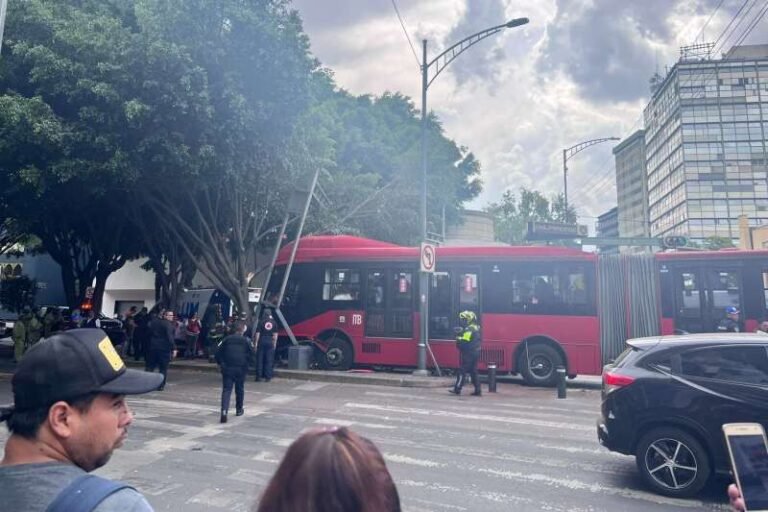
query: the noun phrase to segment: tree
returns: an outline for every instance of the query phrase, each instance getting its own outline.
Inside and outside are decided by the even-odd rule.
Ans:
[[[501,201],[489,204],[484,210],[494,216],[497,241],[514,244],[524,243],[528,221],[575,223],[577,218],[575,208],[570,204],[566,214],[564,199],[561,193],[548,199],[539,192],[521,187],[519,191],[519,196],[508,190],[503,193]]]
[[[714,251],[726,248],[735,248],[733,240],[727,237],[715,236],[705,237],[700,243],[698,243],[689,239],[688,242],[687,247],[697,248],[705,250],[712,250]]]
[[[0,280],[0,303],[6,309],[15,313],[21,313],[25,307],[33,307],[37,290],[37,282],[25,275]]]

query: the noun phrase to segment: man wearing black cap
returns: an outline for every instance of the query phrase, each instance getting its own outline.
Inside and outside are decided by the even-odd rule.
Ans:
[[[0,495],[3,509],[30,512],[88,511],[101,512],[119,511],[151,512],[152,508],[140,493],[129,486],[87,474],[107,463],[115,449],[121,446],[134,416],[125,401],[125,395],[141,394],[155,390],[162,384],[162,375],[127,369],[108,338],[100,329],[75,329],[54,335],[30,348],[20,363],[12,379],[14,406],[0,409],[0,421],[5,421],[11,434],[5,445],[5,453],[0,465]]]

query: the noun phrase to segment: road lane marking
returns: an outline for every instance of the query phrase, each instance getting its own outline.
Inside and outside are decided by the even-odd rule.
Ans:
[[[595,426],[577,425],[568,423],[508,417],[504,417],[481,414],[472,414],[447,411],[438,411],[423,409],[401,407],[385,406],[374,404],[365,404],[349,402],[343,405],[348,408],[359,409],[376,410],[384,412],[400,413],[404,414],[424,416],[437,417],[484,422],[485,421],[524,425],[534,427],[534,426],[568,430],[584,431],[592,432]]]
[[[325,383],[313,382],[309,382],[295,387],[294,390],[299,391],[316,391],[321,389],[327,386],[329,384]]]
[[[285,404],[293,401],[299,398],[299,397],[295,395],[279,394],[275,394],[261,400],[260,403],[277,404]]]
[[[434,468],[442,468],[447,466],[445,464],[434,461],[414,458],[400,454],[388,453],[383,453],[384,457],[387,462],[392,462],[421,467]]]

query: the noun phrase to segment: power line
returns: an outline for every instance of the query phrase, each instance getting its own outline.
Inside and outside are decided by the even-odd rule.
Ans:
[[[703,33],[705,29],[711,21],[720,8],[724,2],[724,0],[720,0],[719,4],[718,4],[704,24],[694,39],[694,44]]]
[[[758,12],[753,21],[748,27],[744,33],[737,41],[733,46],[739,46],[759,23],[762,19],[768,12],[768,1],[766,1],[761,11]]]
[[[714,54],[714,48],[717,46],[721,39],[728,31],[734,22],[739,16],[743,10],[750,1],[751,0],[745,0],[741,6],[728,24],[718,37],[714,44],[713,51]]]
[[[725,50],[727,43],[736,32],[741,25],[747,18],[749,14],[758,2],[758,0],[753,0],[752,2],[736,24],[731,31],[723,41],[721,45],[721,50]],[[738,39],[743,32],[735,37]]]
[[[404,22],[397,5],[396,0],[391,0],[392,5],[395,11],[403,31],[411,49],[414,57],[420,70],[422,64],[419,60],[417,53],[409,35]]]

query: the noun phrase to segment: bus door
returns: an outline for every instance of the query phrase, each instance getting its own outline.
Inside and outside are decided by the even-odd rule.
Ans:
[[[675,310],[675,328],[693,333],[700,332],[715,332],[719,323],[725,316],[725,309],[732,305],[742,310],[743,298],[742,272],[738,265],[715,262],[691,263],[676,267],[673,271],[673,283]]]
[[[429,335],[430,339],[439,340],[453,340],[455,336],[453,328],[459,326],[459,320],[458,316],[461,311],[470,310],[475,312],[480,318],[479,295],[479,269],[473,268],[469,269],[454,269],[433,273],[430,280]]]
[[[479,268],[469,268],[467,269],[460,269],[455,272],[456,277],[456,285],[458,294],[456,298],[453,320],[453,325],[458,325],[458,316],[460,312],[467,310],[473,311],[477,316],[479,322],[481,316],[479,299],[480,295],[479,284]]]
[[[365,333],[367,337],[413,338],[413,317],[414,283],[412,270],[403,269],[389,269],[382,268],[367,270],[366,296]]]

